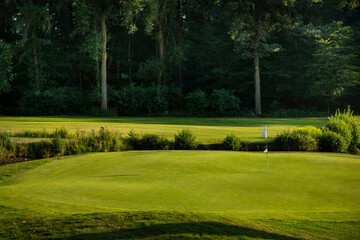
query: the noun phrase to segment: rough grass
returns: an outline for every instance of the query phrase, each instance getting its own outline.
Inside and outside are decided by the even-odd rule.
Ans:
[[[0,167],[0,176],[5,176],[0,184],[0,238],[32,239],[30,238],[86,239],[253,239],[358,239],[360,235],[360,179],[360,157],[342,154],[302,153],[269,153],[269,172],[266,171],[265,155],[260,153],[189,151],[153,151],[147,152],[99,153],[49,160],[43,160]]]
[[[102,126],[105,126],[116,129],[125,135],[132,129],[139,133],[155,133],[168,138],[172,139],[177,132],[183,129],[187,128],[194,132],[198,139],[202,143],[218,143],[227,135],[232,133],[245,140],[251,142],[264,142],[264,138],[261,135],[264,125],[268,125],[268,136],[270,140],[275,137],[280,132],[298,127],[309,125],[318,126],[325,126],[328,119],[322,118],[277,119],[269,118],[191,118],[169,117],[142,118],[130,117],[102,118],[86,117],[0,117],[0,128],[8,130],[15,130],[32,129],[43,130],[41,129],[54,130],[56,127],[63,126],[75,133],[76,129],[85,130],[98,129]]]

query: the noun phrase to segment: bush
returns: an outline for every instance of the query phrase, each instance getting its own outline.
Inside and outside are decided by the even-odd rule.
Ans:
[[[51,141],[51,149],[52,153],[56,154],[56,155],[60,154],[61,156],[65,151],[65,141],[59,137],[58,136],[54,138]]]
[[[276,137],[274,140],[274,144],[278,146],[283,150],[290,151],[316,151],[318,148],[318,143],[316,139],[310,136],[295,132],[289,133],[291,132],[284,132]]]
[[[342,112],[338,109],[335,114],[335,116],[331,116],[327,125],[327,129],[328,129],[339,134],[343,137],[346,148],[346,152],[350,150],[352,152],[357,153],[360,146],[360,122],[359,118],[353,115],[350,107]]]
[[[191,92],[186,95],[184,99],[185,103],[185,107],[189,114],[194,115],[204,115],[206,112],[208,105],[205,92],[201,91],[194,91],[196,92]]]
[[[5,131],[0,131],[0,151],[3,150],[3,151],[5,150],[10,152],[14,150],[15,146],[11,140],[8,135]]]
[[[348,146],[349,146],[348,143],[341,134],[329,130],[325,130],[320,138],[319,145],[319,147],[321,151],[332,152],[347,152]]]
[[[28,153],[30,158],[41,159],[50,157],[52,152],[52,143],[48,141],[42,141],[38,142],[33,142],[28,144]]]
[[[60,127],[55,129],[54,133],[52,134],[54,138],[55,137],[66,138],[70,135],[68,129],[67,129],[63,126]]]
[[[226,137],[222,143],[224,149],[227,150],[231,150],[235,151],[244,150],[245,148],[245,144],[239,139],[241,138],[236,137],[236,136],[232,134],[227,136]]]
[[[305,127],[293,129],[295,130],[293,132],[295,133],[309,136],[317,140],[319,140],[322,134],[322,130],[313,126],[307,126]]]
[[[31,90],[25,92],[21,98],[18,103],[20,112],[21,114],[30,115],[48,115],[71,114],[83,112],[86,108],[86,94],[78,90],[68,87],[61,87],[59,88],[53,88],[40,92]]]
[[[234,95],[234,91],[223,89],[214,89],[209,98],[210,105],[210,109],[213,113],[213,115],[218,116],[234,116],[238,114],[239,114],[240,108],[240,100]]]
[[[193,150],[197,148],[198,144],[196,141],[196,137],[195,136],[189,129],[185,129],[180,132],[177,133],[179,134],[175,134],[174,149],[181,150]]]
[[[160,135],[150,133],[146,133],[141,137],[139,145],[139,150],[168,150],[172,148],[171,143],[170,141],[164,138],[159,136]]]

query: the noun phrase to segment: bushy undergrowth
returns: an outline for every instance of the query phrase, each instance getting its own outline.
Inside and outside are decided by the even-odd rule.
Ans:
[[[181,150],[195,150],[198,146],[198,144],[196,140],[196,136],[188,129],[184,129],[174,136],[175,137],[174,144],[174,149]]]
[[[222,143],[224,149],[226,150],[230,150],[237,151],[244,150],[245,148],[245,143],[241,141],[241,139],[240,138],[235,136],[234,134],[231,134],[226,136]]]
[[[337,110],[334,116],[331,116],[327,125],[327,129],[338,134],[343,137],[344,144],[343,148],[346,148],[346,152],[348,151],[354,153],[359,153],[360,143],[360,121],[359,117],[353,115],[353,113],[350,108],[343,111]]]
[[[348,152],[358,154],[360,146],[360,121],[359,117],[353,115],[353,113],[350,108],[342,112],[339,110],[336,111],[335,115],[330,117],[328,123],[324,129],[319,129],[312,126],[309,126],[297,129],[291,132],[285,132],[279,135],[274,139],[274,143],[284,150],[293,150],[314,151],[318,150],[322,151],[337,152],[341,152],[345,153]]]
[[[11,137],[18,137],[37,138],[56,138],[54,137],[67,138],[72,137],[68,129],[63,126],[59,126],[61,127],[57,128],[53,131],[49,131],[46,129],[39,130],[35,129],[24,129],[17,131],[10,131],[6,133]]]
[[[285,132],[281,134],[280,134],[274,139],[274,143],[278,146],[283,150],[290,151],[316,151],[318,148],[318,140],[310,136],[311,135],[304,134],[300,132]]]
[[[132,150],[169,150],[174,148],[174,146],[173,142],[167,139],[156,134],[150,133],[146,133],[142,136],[136,133],[132,130],[128,135],[128,137],[124,139],[127,149]]]

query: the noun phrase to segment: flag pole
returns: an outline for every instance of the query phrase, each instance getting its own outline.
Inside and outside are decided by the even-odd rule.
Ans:
[[[269,171],[268,164],[268,141],[266,136],[266,145],[267,153],[266,151],[267,165],[267,173]]]

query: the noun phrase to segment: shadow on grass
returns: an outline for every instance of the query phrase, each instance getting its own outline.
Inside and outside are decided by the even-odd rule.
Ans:
[[[192,222],[190,223],[179,223],[157,224],[115,231],[111,232],[91,233],[81,234],[70,236],[63,238],[55,238],[58,239],[112,239],[141,239],[145,238],[158,239],[172,239],[181,237],[181,239],[221,239],[225,237],[232,237],[236,239],[248,238],[265,239],[294,240],[300,240],[297,238],[291,237],[279,234],[233,225],[216,222]]]

